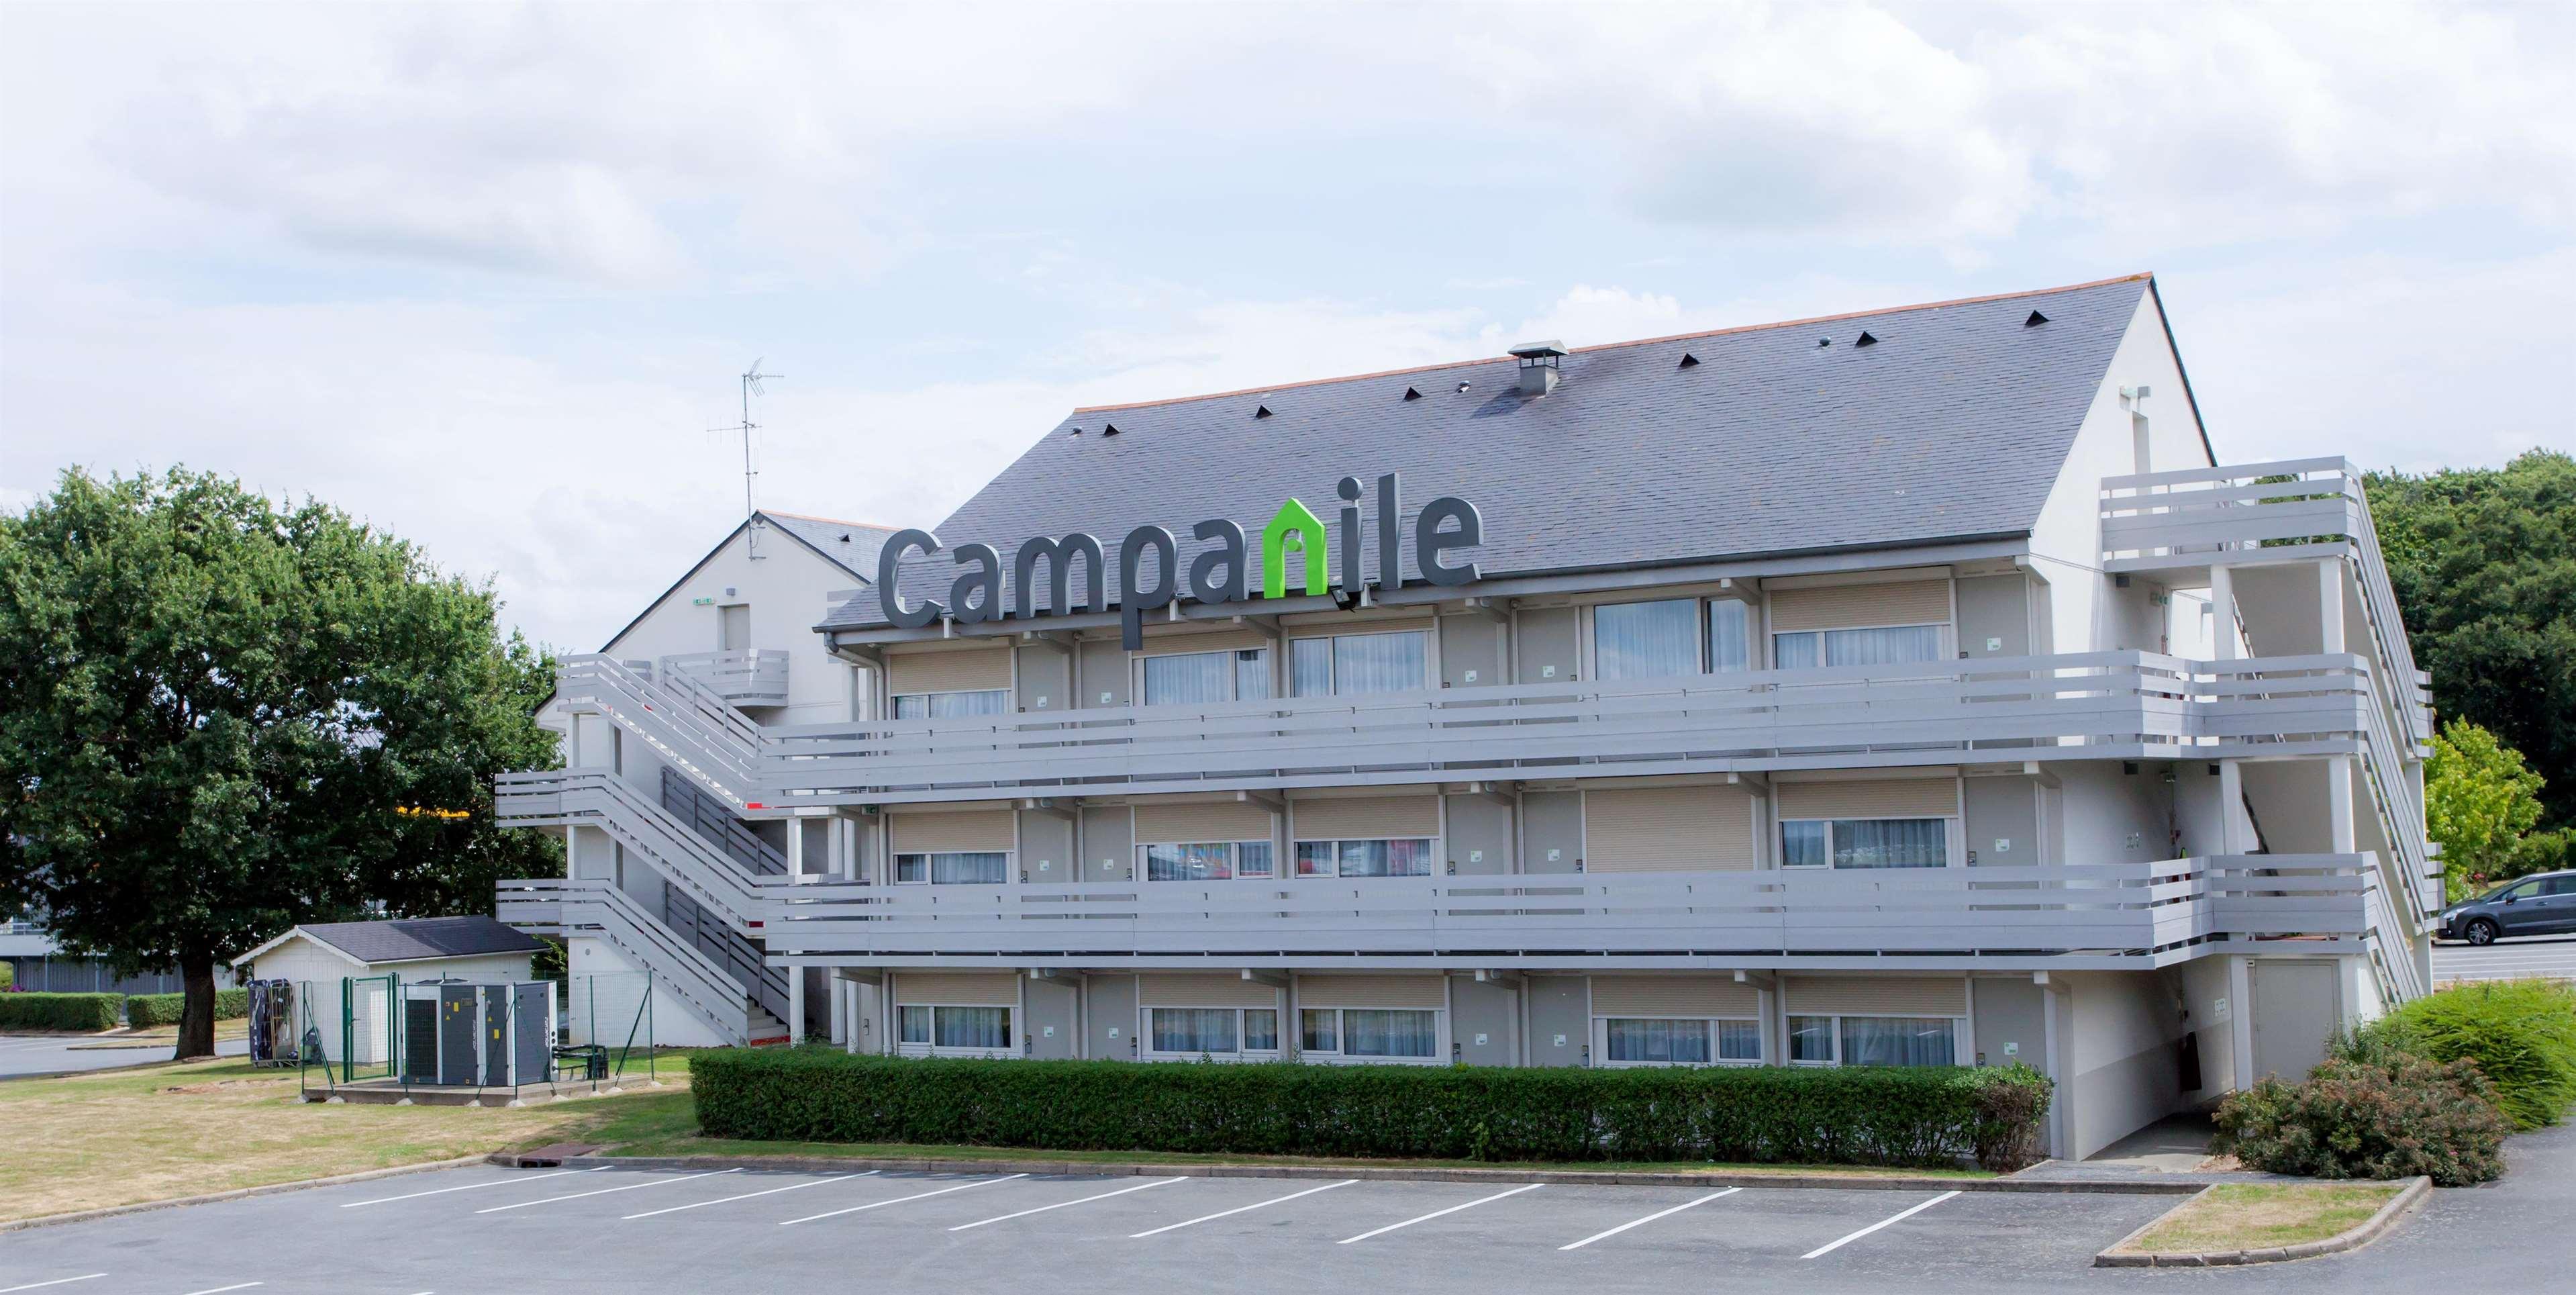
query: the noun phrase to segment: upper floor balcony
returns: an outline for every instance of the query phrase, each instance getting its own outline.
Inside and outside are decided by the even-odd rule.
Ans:
[[[682,675],[735,707],[782,706],[788,704],[791,654],[783,650],[755,649],[719,651],[661,657],[663,668]]]

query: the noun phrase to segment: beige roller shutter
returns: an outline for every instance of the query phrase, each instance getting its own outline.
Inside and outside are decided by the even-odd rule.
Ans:
[[[1233,975],[1211,974],[1150,974],[1139,977],[1138,1000],[1141,1006],[1271,1008],[1277,1005],[1276,991],[1272,986]]]
[[[898,972],[895,976],[895,997],[898,1004],[931,1004],[961,1006],[1016,1006],[1018,1002],[1017,976],[1008,973],[931,972]]]
[[[1924,1016],[1957,1017],[1967,1014],[1965,978],[1916,978],[1835,976],[1794,978],[1785,983],[1785,1009],[1788,1014],[1830,1014],[1868,1016]]]
[[[1712,870],[1751,870],[1755,865],[1751,831],[1750,797],[1739,787],[1697,786],[1668,788],[1586,791],[1584,801],[1584,862],[1588,872]]]
[[[1337,975],[1333,976],[1300,976],[1297,981],[1297,1004],[1302,1008],[1370,1008],[1441,1009],[1447,1004],[1443,977],[1436,975]]]
[[[1942,623],[1951,621],[1949,581],[1941,579],[1777,590],[1770,594],[1771,630],[1781,633],[1814,630]]]
[[[891,815],[892,848],[894,853],[1007,852],[1015,850],[1015,815],[1008,809],[899,814]]]
[[[1298,800],[1291,805],[1292,828],[1295,839],[1312,840],[1434,837],[1438,834],[1439,812],[1437,796],[1405,796],[1395,797]]]
[[[1261,649],[1273,645],[1268,637],[1253,630],[1229,630],[1147,638],[1142,655],[1148,656]]]
[[[1785,783],[1776,785],[1780,817],[1784,819],[1956,817],[1959,813],[1957,782],[1952,777]]]
[[[1243,802],[1205,802],[1197,803],[1141,804],[1134,809],[1135,842],[1139,844],[1245,841],[1269,841],[1272,837],[1272,814],[1259,805]]]
[[[1012,672],[1009,648],[1003,647],[983,649],[888,654],[887,663],[890,695],[941,692],[998,690],[1011,688]]]
[[[1759,1013],[1758,991],[1752,985],[1735,983],[1731,978],[1704,976],[1595,976],[1591,978],[1592,1015],[1604,1017],[1753,1017]]]

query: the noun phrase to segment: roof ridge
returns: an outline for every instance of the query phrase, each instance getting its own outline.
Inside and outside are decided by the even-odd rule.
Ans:
[[[2090,289],[2126,282],[2153,280],[2152,270],[2078,283],[1836,313],[1832,314],[1575,347],[1568,354],[1576,354],[1810,325],[1862,317],[1935,309]],[[1417,366],[1133,402],[1075,407],[1073,415],[1108,412],[1264,393],[1330,384],[1416,374],[1511,359],[1506,355],[1474,357]]]
[[[892,532],[902,529],[898,526],[811,514],[800,513],[778,509],[764,507],[756,510],[765,515],[803,520]]]

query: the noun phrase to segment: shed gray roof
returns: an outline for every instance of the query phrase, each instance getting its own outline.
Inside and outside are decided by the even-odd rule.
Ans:
[[[303,924],[297,930],[363,963],[387,963],[462,956],[532,952],[544,946],[538,940],[489,916],[466,916],[335,923]]]
[[[1470,553],[1487,578],[2019,535],[2031,529],[2152,277],[2144,274],[2064,288],[1577,349],[1563,361],[1560,388],[1539,399],[1520,395],[1511,357],[1074,412],[936,528],[943,545],[989,542],[1008,560],[1026,537],[1089,530],[1111,551],[1133,526],[1160,523],[1178,535],[1185,569],[1197,519],[1226,516],[1256,535],[1285,497],[1300,497],[1329,519],[1339,477],[1401,472],[1407,517],[1434,496],[1458,495],[1480,508],[1485,542]],[[947,554],[906,563],[908,593],[943,597],[954,566]],[[882,626],[873,592],[835,608],[820,629]],[[1374,527],[1367,527],[1365,569],[1375,571]],[[1408,551],[1405,579],[1420,578]]]

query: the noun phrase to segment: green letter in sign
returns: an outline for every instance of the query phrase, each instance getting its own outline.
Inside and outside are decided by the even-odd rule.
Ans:
[[[1263,597],[1276,600],[1287,596],[1287,553],[1292,545],[1303,553],[1305,568],[1305,593],[1320,596],[1327,592],[1328,549],[1325,523],[1301,501],[1292,497],[1285,502],[1262,532]]]

